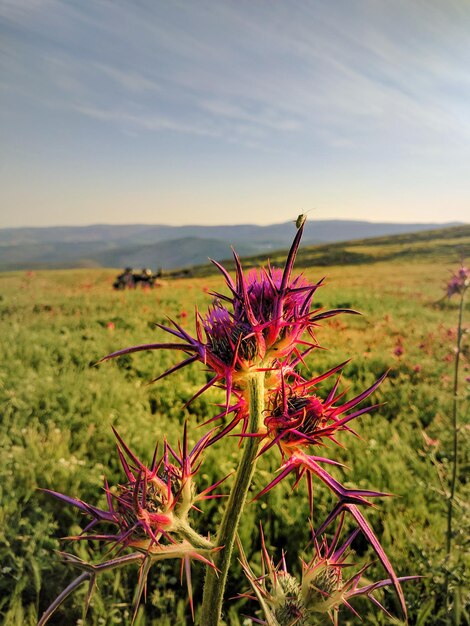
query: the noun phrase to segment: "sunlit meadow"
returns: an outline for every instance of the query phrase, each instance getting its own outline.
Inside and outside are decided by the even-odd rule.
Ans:
[[[39,487],[73,495],[98,506],[105,506],[104,475],[112,485],[123,481],[111,426],[115,428],[143,461],[150,463],[157,439],[179,440],[185,420],[190,424],[190,447],[201,437],[195,427],[214,415],[214,403],[224,403],[225,393],[213,387],[186,408],[181,407],[208,381],[208,375],[197,363],[150,386],[148,382],[179,361],[177,355],[166,351],[126,355],[113,362],[94,366],[99,359],[120,347],[167,339],[154,323],[166,324],[168,315],[193,334],[193,307],[203,310],[211,303],[210,291],[221,289],[221,277],[214,273],[202,278],[164,280],[154,290],[112,291],[115,272],[106,270],[7,273],[0,276],[3,366],[1,371],[2,421],[0,432],[4,460],[0,467],[1,512],[0,537],[0,610],[6,625],[32,624],[76,574],[53,551],[70,549],[85,560],[93,559],[92,542],[71,545],[59,538],[77,534],[83,526],[82,514],[39,491]],[[452,404],[458,301],[445,299],[445,286],[459,258],[446,252],[441,255],[327,267],[305,266],[301,255],[295,267],[314,283],[326,274],[325,285],[314,294],[315,307],[356,309],[364,315],[336,317],[323,322],[316,335],[324,350],[315,350],[301,370],[308,379],[352,357],[341,380],[350,399],[391,370],[370,401],[384,405],[356,419],[355,428],[361,438],[347,437],[347,449],[335,448],[335,457],[350,468],[330,470],[346,487],[391,492],[395,497],[378,500],[368,517],[398,575],[424,576],[403,586],[412,625],[442,624],[446,571],[452,595],[453,623],[465,623],[465,590],[468,586],[463,546],[469,531],[468,521],[465,452],[468,447],[468,381],[470,376],[468,338],[463,337],[459,392],[459,467],[454,512],[453,553],[446,560],[447,498],[452,456]],[[289,478],[246,508],[239,535],[248,559],[258,564],[261,545],[259,523],[261,519],[268,553],[278,562],[283,547],[290,571],[300,571],[299,554],[307,559],[311,531],[304,521],[309,515],[309,501],[302,483],[294,493]],[[146,603],[141,605],[135,623],[160,626],[191,623],[185,587],[180,585],[179,564],[167,561],[151,570]],[[87,624],[129,624],[138,568],[106,574],[101,580],[86,619]],[[208,449],[199,479],[206,488],[234,469],[238,461],[236,440],[227,439]],[[227,625],[249,624],[258,607],[236,596],[248,592],[249,584],[235,558],[228,587]],[[78,590],[50,620],[51,624],[81,624],[85,590]],[[273,453],[259,463],[252,490],[254,496],[270,482],[279,461]],[[207,501],[200,506],[199,527],[214,534],[221,517],[217,502]],[[324,520],[335,502],[329,491],[316,481],[314,497],[315,515]],[[354,605],[367,624],[388,624],[391,620],[360,597]],[[376,558],[368,543],[359,536],[355,541],[355,563]],[[195,606],[201,600],[203,566],[192,565]],[[377,594],[394,615],[399,615],[398,601],[391,590]],[[384,578],[380,563],[375,562],[365,574],[372,581]],[[341,612],[341,625],[362,623],[351,613]]]

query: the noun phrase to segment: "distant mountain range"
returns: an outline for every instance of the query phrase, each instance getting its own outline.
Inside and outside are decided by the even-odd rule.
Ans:
[[[11,228],[0,230],[0,271],[31,269],[75,268],[84,267],[147,267],[167,270],[205,263],[208,257],[220,260],[230,257],[230,245],[235,246],[241,257],[289,247],[295,230],[293,222],[266,226],[244,225],[214,226],[118,225],[93,225],[82,227]],[[458,222],[435,224],[372,223],[363,221],[331,220],[313,220],[306,222],[303,244],[308,245],[432,230],[459,225]]]

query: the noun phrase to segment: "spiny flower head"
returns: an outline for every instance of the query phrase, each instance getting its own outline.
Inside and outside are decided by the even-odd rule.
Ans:
[[[366,596],[390,617],[391,615],[373,594],[375,590],[394,584],[390,578],[371,584],[359,586],[363,574],[370,564],[366,564],[350,575],[346,574],[347,570],[353,568],[354,564],[347,561],[350,555],[350,546],[360,530],[353,532],[342,544],[340,538],[343,525],[343,517],[341,517],[336,533],[329,544],[325,536],[319,540],[314,536],[314,553],[310,561],[301,560],[302,566],[302,575],[300,581],[288,571],[283,553],[280,563],[275,563],[267,551],[263,534],[261,528],[261,575],[256,577],[239,542],[241,565],[256,596],[241,594],[245,597],[258,600],[267,621],[255,619],[257,623],[273,626],[306,626],[317,623],[319,614],[328,615],[334,625],[338,624],[339,611],[343,606],[358,616],[350,601],[357,596]],[[401,582],[419,577],[411,576],[396,579]]]
[[[348,424],[364,413],[376,409],[376,405],[348,413],[374,392],[383,380],[384,375],[369,388],[352,399],[341,404],[339,401],[343,398],[344,392],[338,393],[339,378],[335,383],[326,398],[322,398],[316,388],[320,382],[341,370],[347,361],[310,380],[306,380],[297,375],[291,384],[287,384],[286,377],[282,378],[280,386],[270,397],[264,422],[266,429],[265,437],[269,439],[262,452],[275,445],[279,447],[284,456],[289,456],[296,451],[307,448],[312,445],[324,445],[325,439],[337,443],[336,433],[344,430],[354,433]]]
[[[209,350],[208,358],[214,369],[225,373],[225,366],[230,367],[234,373],[244,370],[250,370],[264,355],[264,350],[256,341],[249,324],[241,320],[237,320],[217,299],[202,321],[206,337],[206,344]]]
[[[140,565],[132,623],[135,619],[142,594],[145,592],[148,573],[155,562],[167,559],[181,559],[181,576],[185,572],[191,609],[194,618],[190,564],[194,559],[214,568],[211,554],[220,549],[191,528],[187,518],[191,509],[196,509],[195,502],[220,496],[210,494],[225,478],[197,494],[193,479],[202,464],[201,455],[211,434],[211,431],[197,443],[192,450],[188,452],[186,424],[182,444],[176,452],[165,440],[163,455],[157,462],[157,445],[150,467],[145,466],[123,441],[115,430],[118,454],[127,480],[112,491],[105,482],[108,509],[101,509],[77,499],[49,490],[44,490],[61,501],[76,507],[92,519],[80,535],[67,538],[74,540],[97,540],[109,544],[118,550],[118,556],[110,560],[94,565],[67,553],[61,553],[64,559],[83,572],[51,605],[42,616],[39,625],[43,626],[68,595],[85,580],[89,580],[89,590],[86,602],[87,609],[100,572],[136,563]],[[98,523],[113,527],[115,532],[89,533]],[[119,556],[125,548],[133,548],[135,552]]]
[[[292,367],[276,370],[280,375],[279,388],[266,390],[267,402],[263,427],[256,433],[248,432],[248,406],[244,395],[236,392],[237,402],[206,422],[206,424],[233,414],[232,419],[218,432],[207,441],[211,445],[234,430],[238,424],[242,422],[242,431],[235,436],[257,438],[261,441],[258,456],[265,454],[271,447],[277,447],[281,453],[283,463],[273,479],[254,499],[261,497],[292,473],[296,476],[295,487],[304,476],[309,490],[310,505],[313,511],[313,477],[320,479],[336,496],[340,501],[368,506],[372,505],[366,498],[390,495],[377,491],[349,489],[345,487],[323,468],[323,464],[341,466],[340,462],[324,457],[311,454],[309,448],[323,446],[330,442],[341,445],[337,438],[338,433],[344,431],[356,434],[349,424],[360,416],[377,408],[378,404],[358,409],[356,407],[373,393],[385,378],[385,374],[366,390],[346,402],[342,401],[345,392],[338,392],[339,382],[338,378],[324,399],[317,389],[318,384],[341,370],[347,362],[345,362],[307,381],[293,371]],[[290,385],[285,381],[286,374],[293,375]]]
[[[470,283],[470,269],[462,265],[457,272],[453,274],[446,287],[447,291],[447,295],[449,298],[456,294],[460,294],[466,290]]]
[[[71,538],[76,540],[97,539],[113,544],[120,549],[131,547],[151,553],[159,549],[161,540],[165,539],[164,543],[175,543],[177,538],[187,538],[189,530],[187,519],[188,514],[198,501],[218,496],[209,495],[222,481],[217,482],[197,495],[193,478],[201,464],[200,456],[206,445],[211,433],[202,438],[190,452],[188,452],[186,426],[185,424],[183,444],[176,453],[165,440],[163,456],[157,461],[157,445],[150,468],[145,466],[129,448],[115,430],[118,441],[117,450],[127,481],[111,489],[105,482],[108,510],[100,509],[74,498],[48,490],[44,490],[60,500],[76,507],[93,518],[81,535]],[[86,534],[100,522],[114,525],[115,532],[96,534]]]
[[[251,269],[245,278],[237,257],[237,280],[234,294],[232,299],[235,319],[247,322],[265,345],[267,350],[273,349],[273,355],[277,358],[290,353],[293,347],[305,330],[310,328],[308,316],[313,295],[321,283],[313,285],[300,275],[282,285],[286,274],[281,269],[269,267],[261,270]]]
[[[230,294],[212,293],[215,299],[207,314],[196,313],[196,332],[194,338],[172,319],[171,326],[156,325],[177,339],[174,343],[153,343],[130,347],[110,354],[103,361],[126,354],[143,350],[164,349],[179,350],[187,355],[185,359],[159,376],[157,380],[195,361],[200,361],[212,371],[214,376],[190,401],[214,384],[225,385],[227,397],[226,405],[228,409],[232,390],[244,390],[248,375],[254,371],[279,367],[280,362],[293,356],[300,358],[303,350],[308,351],[317,345],[313,332],[319,321],[341,313],[356,313],[348,309],[336,309],[324,312],[310,310],[313,295],[323,281],[311,285],[303,276],[291,277],[294,263],[304,227],[303,222],[299,227],[289,252],[284,269],[269,268],[260,270],[252,270],[245,275],[239,258],[234,251],[236,277],[234,281],[223,266],[213,261],[224,277]],[[308,342],[303,336],[306,331],[311,336]]]

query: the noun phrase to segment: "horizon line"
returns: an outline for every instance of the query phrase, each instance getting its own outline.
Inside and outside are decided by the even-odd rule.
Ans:
[[[84,228],[110,226],[143,226],[173,228],[199,227],[197,228],[252,226],[250,227],[264,228],[283,225],[291,223],[295,223],[295,220],[289,220],[278,222],[271,222],[267,224],[257,224],[252,222],[232,223],[225,223],[201,224],[195,223],[177,224],[177,225],[159,222],[98,222],[82,224],[60,224],[38,225],[0,226],[0,230],[38,229],[59,228]],[[306,220],[310,223],[341,222],[399,225],[408,225],[412,226],[417,225],[457,226],[470,224],[470,221],[465,221],[455,220],[439,222],[432,221],[428,222],[420,221],[378,221],[362,219],[339,218],[323,219]]]

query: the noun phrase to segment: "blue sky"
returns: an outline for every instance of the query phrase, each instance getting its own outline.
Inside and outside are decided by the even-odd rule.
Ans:
[[[470,220],[470,2],[466,0],[266,0],[212,1],[0,0],[0,138],[2,149],[0,173],[1,202],[0,227],[103,223],[262,223],[284,222],[311,208],[311,220],[340,218],[412,222]]]

